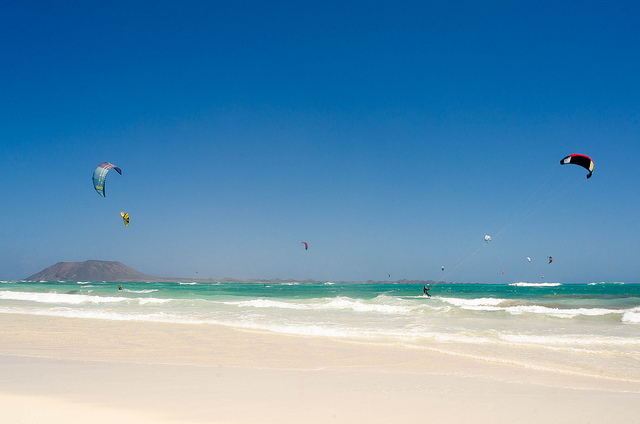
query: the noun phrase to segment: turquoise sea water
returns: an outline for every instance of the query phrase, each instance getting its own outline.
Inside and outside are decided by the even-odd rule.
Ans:
[[[478,284],[436,284],[430,291],[432,297],[423,296],[421,285],[404,284],[276,283],[244,283],[240,284],[189,282],[126,282],[37,282],[1,281],[0,286],[0,313],[17,313],[93,319],[168,322],[186,325],[220,325],[257,331],[341,339],[370,344],[402,345],[407,348],[427,350],[538,369],[640,382],[640,284],[608,283],[571,284],[550,283]]]

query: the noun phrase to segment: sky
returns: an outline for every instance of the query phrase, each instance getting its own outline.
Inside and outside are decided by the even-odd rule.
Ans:
[[[55,263],[93,259],[119,261],[145,274],[167,277],[354,281],[414,279],[496,283],[522,281],[600,282],[611,281],[640,282],[640,77],[640,3],[628,1],[399,1],[308,2],[302,1],[95,1],[39,2],[0,2],[0,279],[23,279]],[[121,168],[122,174],[108,173],[104,199],[92,187],[91,176],[96,166],[106,160]],[[578,165],[560,165],[561,158],[574,153],[589,155],[596,164],[592,179]],[[130,213],[131,226],[124,227],[120,211]]]

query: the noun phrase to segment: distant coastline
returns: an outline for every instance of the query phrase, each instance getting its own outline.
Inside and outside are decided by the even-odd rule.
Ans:
[[[59,262],[47,268],[24,279],[24,281],[95,281],[128,282],[132,281],[141,282],[196,282],[213,283],[217,282],[232,283],[299,284],[318,284],[327,283],[326,279],[321,281],[310,279],[301,280],[293,279],[249,279],[245,280],[227,277],[219,279],[211,278],[204,279],[177,277],[160,277],[145,274],[116,261],[88,260],[81,262]],[[333,283],[346,284],[405,284],[426,285],[438,283],[442,281],[426,280],[411,280],[403,279],[395,281],[383,280],[379,281],[372,280],[360,281],[332,281]]]

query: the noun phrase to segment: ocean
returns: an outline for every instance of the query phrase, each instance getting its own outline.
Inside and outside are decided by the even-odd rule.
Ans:
[[[338,339],[357,343],[394,345],[534,369],[609,379],[640,382],[640,284],[610,283],[563,284],[557,283],[469,284],[436,284],[430,289],[431,298],[422,294],[423,285],[407,284],[335,283],[266,283],[140,282],[44,282],[0,281],[0,314],[26,314],[115,321],[122,320],[176,323],[184,325],[219,325],[254,331]]]

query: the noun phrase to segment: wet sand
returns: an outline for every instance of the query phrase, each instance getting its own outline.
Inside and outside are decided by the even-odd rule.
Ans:
[[[399,345],[389,346],[359,344],[331,339],[252,332],[211,325],[192,325],[63,318],[0,313],[0,421],[16,423],[114,423],[284,423],[405,423],[426,422],[475,423],[529,423],[640,422],[640,383],[533,370],[504,364],[491,363],[422,349],[410,349]]]

